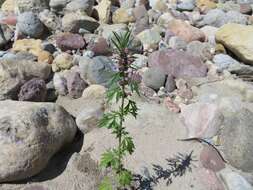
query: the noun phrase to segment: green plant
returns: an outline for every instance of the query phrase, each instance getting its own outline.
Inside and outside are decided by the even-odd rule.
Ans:
[[[131,115],[136,119],[138,109],[135,101],[130,99],[131,95],[135,92],[139,95],[138,87],[138,83],[133,77],[135,73],[136,69],[132,64],[129,53],[128,48],[132,42],[131,33],[130,31],[126,31],[128,32],[117,34],[119,33],[113,32],[114,35],[111,41],[118,56],[118,71],[112,76],[107,93],[107,99],[108,103],[116,100],[116,103],[120,103],[118,111],[112,111],[104,114],[103,118],[99,121],[99,127],[103,127],[112,130],[112,135],[113,133],[118,141],[117,147],[106,151],[102,156],[101,161],[101,166],[106,168],[110,167],[116,174],[118,186],[117,189],[122,189],[130,185],[132,180],[132,172],[124,168],[122,160],[127,154],[131,154],[135,151],[135,146],[132,138],[126,130],[123,124],[127,115]],[[100,186],[99,190],[108,190],[112,189],[112,185],[108,181],[107,177]]]

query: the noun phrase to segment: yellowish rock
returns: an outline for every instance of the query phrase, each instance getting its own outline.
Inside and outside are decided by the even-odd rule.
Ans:
[[[57,55],[53,62],[52,66],[52,70],[55,72],[62,70],[70,69],[73,65],[73,56],[69,55],[71,54],[66,53],[62,53],[58,55]]]
[[[47,51],[40,51],[38,55],[38,62],[44,62],[50,64],[53,62],[53,57],[51,53]]]
[[[226,50],[224,46],[222,44],[218,43],[217,43],[215,47],[215,53],[217,54],[221,53],[226,54]]]
[[[102,0],[95,8],[97,11],[99,19],[100,22],[105,23],[109,23],[110,19],[111,7],[111,1],[109,0]]]
[[[211,9],[215,9],[217,7],[216,3],[210,0],[197,0],[196,3],[197,7],[202,11],[206,11]]]
[[[82,97],[84,98],[91,99],[103,99],[105,97],[106,89],[104,86],[100,85],[99,85],[93,84],[95,85],[91,85],[83,91]]]
[[[13,45],[13,46],[12,50],[17,52],[22,51],[28,52],[34,54],[32,55],[38,56],[39,54],[42,50],[42,41],[38,39],[23,39],[21,40],[17,40]]]
[[[161,12],[167,12],[168,10],[168,8],[165,2],[163,1],[159,1],[161,0],[157,1],[154,7],[155,10],[157,10]]]
[[[16,5],[16,0],[5,0],[1,7],[2,12],[3,11],[10,12],[14,12],[17,6]]]
[[[133,11],[132,9],[128,9],[120,8],[118,9],[114,12],[112,20],[113,20],[113,23],[127,23],[134,22],[135,20],[134,16],[133,15]]]
[[[242,61],[249,64],[253,65],[253,26],[251,25],[246,25],[234,24],[230,23],[232,24],[227,24],[222,27],[218,30],[216,34],[216,38],[217,42],[222,43],[225,47],[231,51]]]

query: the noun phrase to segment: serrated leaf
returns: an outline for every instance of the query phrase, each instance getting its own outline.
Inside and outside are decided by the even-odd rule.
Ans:
[[[99,190],[113,190],[112,184],[109,178],[107,177],[105,178],[104,178],[99,186]]]
[[[122,148],[121,148],[123,152],[127,151],[130,155],[131,154],[134,152],[135,147],[132,137],[127,136],[129,137],[124,137],[122,141]]]
[[[106,151],[108,152],[103,153],[101,158],[100,165],[105,168],[112,167],[116,166],[117,162],[116,164],[117,160],[117,156],[114,151],[110,150]]]
[[[118,182],[121,186],[125,187],[131,185],[132,179],[133,177],[130,171],[126,170],[124,170],[118,174],[117,179],[118,177]]]

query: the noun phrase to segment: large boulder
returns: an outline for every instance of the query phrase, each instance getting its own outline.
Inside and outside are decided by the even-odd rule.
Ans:
[[[76,132],[76,126],[74,121],[72,118],[63,108],[52,103],[41,103],[19,102],[7,100],[9,101],[0,101],[0,143],[1,147],[0,162],[0,182],[8,182],[27,178],[39,173],[40,171],[44,169],[51,157],[65,145],[72,141]]]
[[[156,51],[151,54],[148,61],[149,66],[154,67],[158,67],[162,69],[166,73],[174,76],[178,78],[185,77],[202,77],[206,76],[207,72],[207,66],[203,64],[203,63],[200,58],[196,57],[182,51],[174,50],[159,50],[161,51]]]
[[[242,170],[246,172],[252,172],[253,170],[253,140],[252,142],[253,134],[253,112],[252,112],[247,109],[244,108],[235,113],[230,117],[226,119],[223,130],[221,132],[221,140],[222,150],[230,164],[237,168]]]
[[[46,80],[48,79],[51,72],[51,66],[45,63],[41,63],[39,64],[35,62],[26,60],[18,60],[14,59],[12,60],[7,60],[3,61],[3,59],[0,63],[0,100],[11,99],[17,99],[17,95],[20,87],[27,81],[33,78],[40,78]]]
[[[216,40],[221,43],[227,48],[231,51],[242,61],[246,63],[251,64],[253,65],[253,48],[252,44],[253,38],[253,26],[250,25],[248,26],[237,24],[227,24],[220,28],[216,34]]]

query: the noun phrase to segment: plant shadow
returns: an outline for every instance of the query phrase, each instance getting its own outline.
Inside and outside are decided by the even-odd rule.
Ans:
[[[165,168],[159,165],[154,164],[152,165],[154,173],[151,177],[150,173],[146,167],[143,175],[138,174],[134,175],[134,181],[137,187],[134,189],[139,190],[153,190],[156,185],[158,185],[161,180],[162,180],[166,181],[166,185],[168,186],[172,183],[174,178],[181,177],[187,173],[185,172],[191,172],[192,170],[192,162],[196,161],[195,159],[194,161],[193,150],[192,152],[188,154],[184,154],[178,153],[175,157],[170,159],[166,159],[167,165],[167,167]]]

